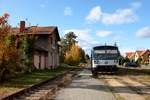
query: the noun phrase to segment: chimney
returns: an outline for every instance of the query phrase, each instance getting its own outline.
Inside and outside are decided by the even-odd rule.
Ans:
[[[25,30],[25,21],[20,21],[20,31],[22,34]]]

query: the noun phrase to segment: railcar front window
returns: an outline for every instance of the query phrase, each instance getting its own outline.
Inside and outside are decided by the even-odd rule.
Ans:
[[[104,49],[103,51],[101,50],[98,51],[98,49],[95,53],[94,51],[94,58],[97,59],[101,60],[110,59],[116,59],[118,57],[117,50],[108,50],[104,52]]]

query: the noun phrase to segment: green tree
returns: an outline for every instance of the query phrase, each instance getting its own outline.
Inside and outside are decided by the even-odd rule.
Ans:
[[[130,60],[127,56],[123,59],[126,61],[123,62],[130,62]]]
[[[73,33],[75,32],[70,32],[66,34],[65,37],[67,44],[69,48],[68,49],[70,49],[70,47],[76,43],[78,42],[76,40],[77,36]]]
[[[67,32],[69,33],[65,34],[64,38],[61,38],[61,44],[60,42],[61,46],[61,59],[60,57],[61,62],[64,62],[64,57],[66,53],[66,52],[70,51],[72,45],[76,44],[78,42],[76,40],[77,36],[73,33],[75,32]]]
[[[118,57],[119,65],[123,65],[125,62],[129,62],[129,60],[126,56],[125,58],[122,56],[120,56]]]
[[[90,58],[88,54],[85,55],[87,60],[91,59]]]
[[[77,36],[73,33],[75,32],[70,32],[66,34],[65,33],[65,37],[61,39],[62,50],[65,52],[70,50],[71,46],[75,44],[76,43],[78,42],[76,40]]]
[[[81,62],[86,63],[86,59],[85,52],[81,47],[80,50]]]

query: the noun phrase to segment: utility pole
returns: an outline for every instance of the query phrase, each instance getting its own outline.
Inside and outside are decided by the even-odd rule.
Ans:
[[[114,46],[116,46],[117,48],[117,43],[115,41]]]

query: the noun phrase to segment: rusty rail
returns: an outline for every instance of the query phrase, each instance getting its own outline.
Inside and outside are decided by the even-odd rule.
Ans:
[[[33,90],[34,89],[35,89],[45,84],[58,78],[65,75],[71,71],[73,71],[73,69],[71,69],[69,70],[64,72],[56,76],[52,77],[48,79],[35,84],[33,84],[33,85],[18,91],[7,96],[0,99],[1,100],[12,100],[18,97],[19,96],[20,96]]]

